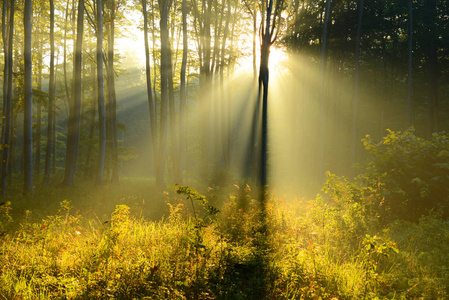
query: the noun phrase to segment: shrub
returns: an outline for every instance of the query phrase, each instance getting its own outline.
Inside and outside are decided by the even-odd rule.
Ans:
[[[426,214],[432,210],[439,208],[443,210],[445,217],[449,212],[449,178],[448,174],[449,168],[449,138],[445,133],[434,134],[430,140],[415,136],[414,129],[410,129],[404,132],[395,132],[388,129],[388,134],[381,142],[377,143],[368,135],[363,139],[363,143],[369,155],[367,162],[363,168],[363,172],[358,179],[365,183],[367,187],[374,189],[381,193],[381,197],[377,197],[377,205],[384,216],[409,220],[417,221],[421,215]]]

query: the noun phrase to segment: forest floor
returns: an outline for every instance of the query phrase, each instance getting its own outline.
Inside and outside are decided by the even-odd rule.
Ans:
[[[230,185],[227,189],[215,187],[204,189],[205,198],[194,190],[183,187],[175,187],[155,193],[154,184],[146,180],[133,179],[97,188],[87,183],[74,187],[40,187],[34,198],[14,197],[0,206],[0,299],[340,299],[449,299],[449,222],[436,213],[421,218],[418,222],[396,221],[384,223],[361,202],[352,201],[349,196],[338,201],[324,195],[311,200],[301,199],[286,199],[271,195],[266,205],[262,207],[249,186]]]

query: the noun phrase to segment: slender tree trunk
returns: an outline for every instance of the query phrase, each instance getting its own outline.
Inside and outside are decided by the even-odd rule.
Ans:
[[[152,48],[153,66],[154,64],[153,73],[153,90],[154,108],[154,112],[156,115],[157,101],[158,97],[157,96],[156,89],[157,83],[156,85],[157,71],[157,62],[156,47],[154,41],[152,44]],[[152,22],[152,41],[156,40],[155,30],[156,32],[155,19],[155,6],[153,0],[151,4],[152,10],[151,18]],[[155,131],[154,133],[156,141],[157,139],[157,134],[156,125],[155,127]],[[153,121],[156,122],[156,116]],[[157,164],[155,164],[155,169],[157,166]],[[156,144],[155,148],[156,146],[157,148],[157,142]],[[155,154],[156,156],[157,158],[157,154]]]
[[[115,30],[115,13],[116,7],[115,0],[111,0],[110,5],[111,14],[109,26],[110,26],[108,44],[108,71],[109,75],[108,86],[110,100],[110,112],[111,146],[111,182],[115,183],[119,181],[118,168],[117,138],[117,132],[116,99],[115,82],[114,59],[114,52]]]
[[[361,35],[363,16],[364,4],[364,0],[359,0],[359,9],[357,29],[356,36],[356,42],[355,65],[355,79],[354,92],[353,115],[352,138],[352,150],[351,152],[352,162],[354,165],[357,161],[357,152],[358,138],[357,134],[358,130],[358,113],[359,91],[359,82],[360,50],[360,45]]]
[[[41,144],[42,122],[42,108],[41,101],[37,101],[36,106],[36,112],[37,110],[36,119],[36,128],[34,137],[35,145],[34,173],[39,176],[40,172]],[[42,44],[39,40],[38,53],[38,63],[37,67],[38,71],[37,78],[37,90],[42,91],[42,63],[43,58],[42,49]]]
[[[229,30],[228,28],[229,26],[231,14],[231,5],[230,0],[226,0],[228,8],[226,15],[226,21],[224,29],[223,38],[221,48],[221,54],[220,77],[220,89],[221,97],[220,95],[221,103],[221,120],[222,142],[222,148],[224,163],[227,170],[230,166],[230,161],[228,149],[230,132],[227,131],[227,114],[232,113],[229,111],[227,111],[226,100],[224,89],[224,73],[225,57],[225,53],[227,38]],[[223,8],[225,5],[225,0],[223,0]]]
[[[66,157],[64,183],[66,185],[73,185],[73,182],[76,166],[77,157],[78,155],[80,122],[81,100],[81,80],[82,58],[83,25],[84,13],[84,0],[79,0],[78,6],[77,29],[77,35],[74,50],[74,65],[72,89],[72,95],[69,107],[69,112],[68,129],[67,142]]]
[[[326,109],[325,104],[324,85],[326,69],[326,61],[328,30],[328,25],[331,13],[332,13],[331,6],[331,0],[326,0],[325,13],[325,17],[323,27],[323,33],[321,43],[321,49],[320,72],[320,81],[319,94],[320,116],[319,149],[319,177],[323,176],[324,172],[324,154],[325,150],[326,128]],[[320,22],[322,19],[320,17]]]
[[[66,9],[65,14],[64,36],[63,57],[63,64],[64,82],[64,86],[68,102],[72,101],[71,100],[69,90],[67,75],[67,41],[68,21],[68,10],[70,1],[67,1]],[[72,7],[73,12],[74,11],[74,7]]]
[[[10,15],[8,26],[6,26],[7,4],[6,6],[7,1],[4,0],[2,21],[3,27],[3,36],[5,56],[4,77],[3,93],[4,101],[3,111],[4,119],[2,142],[3,147],[2,150],[1,176],[0,189],[4,198],[6,195],[6,187],[8,175],[10,174],[9,166],[11,163],[10,157],[11,153],[12,141],[11,135],[12,131],[12,104],[13,58],[13,44],[14,22],[14,15],[15,1],[11,0],[9,9]],[[7,29],[9,29],[9,33],[7,33]]]
[[[33,162],[32,149],[33,145],[32,128],[32,102],[33,98],[32,93],[32,59],[31,50],[32,26],[31,22],[32,10],[32,0],[25,0],[24,13],[24,61],[25,65],[24,92],[24,141],[23,145],[24,157],[24,194],[34,194],[33,173]]]
[[[263,189],[267,184],[267,163],[268,155],[267,151],[268,137],[268,94],[269,72],[269,60],[270,48],[272,43],[271,38],[272,38],[271,27],[271,20],[273,4],[273,0],[269,0],[266,13],[266,24],[262,31],[261,56],[259,75],[259,90],[258,94],[259,99],[262,98],[262,114],[261,147],[261,157],[260,184]]]
[[[97,68],[96,72],[97,74],[97,102],[98,106],[99,126],[99,156],[96,180],[96,185],[103,185],[103,180],[105,163],[106,149],[106,125],[105,110],[104,87],[103,64],[103,5],[102,0],[97,0],[97,48],[96,52]]]
[[[172,53],[170,43],[168,43],[167,56],[167,78],[169,97],[169,109],[170,121],[169,125],[171,141],[171,160],[173,168],[173,177],[176,182],[179,182],[181,177],[179,165],[179,144],[177,138],[176,114],[173,81],[173,76]]]
[[[179,121],[179,152],[180,158],[179,162],[180,174],[180,185],[183,181],[183,174],[182,174],[186,164],[186,139],[185,135],[186,125],[186,77],[187,59],[188,49],[187,26],[187,5],[186,0],[182,0],[182,19],[183,41],[183,53],[181,66],[180,83],[180,98]]]
[[[428,0],[426,3],[426,8],[429,13],[428,44],[428,64],[429,92],[429,137],[433,133],[439,131],[438,101],[438,82],[439,78],[437,45],[436,44],[438,38],[436,32],[436,27],[437,9],[436,0]]]
[[[8,65],[9,61],[8,44],[9,43],[8,38],[8,33],[7,28],[10,26],[7,22],[7,16],[9,8],[9,1],[4,0],[2,7],[2,37],[4,53],[4,60],[3,79],[4,77],[3,84],[3,107],[6,107],[7,92],[8,82],[8,74],[9,70]],[[5,129],[6,128],[2,127],[2,132],[1,141],[2,147],[2,152],[5,144],[4,140],[5,138]],[[0,164],[4,164],[2,161]],[[1,169],[0,172],[1,174]]]
[[[150,130],[152,147],[153,165],[156,166],[158,161],[157,156],[157,129],[155,107],[152,88],[151,78],[150,57],[150,53],[148,37],[148,20],[147,7],[146,0],[142,0],[143,13],[144,19],[144,29],[145,51],[145,58],[146,76],[147,94],[149,107],[150,123]]]
[[[413,0],[408,0],[409,12],[409,18],[408,23],[409,23],[408,52],[408,68],[407,89],[407,128],[409,128],[412,124],[413,107],[412,100],[412,85],[413,63]]]
[[[169,0],[162,0],[160,9],[161,17],[160,21],[161,39],[161,98],[160,121],[160,135],[158,159],[158,164],[156,167],[156,184],[160,187],[165,187],[165,168],[167,153],[167,147],[168,125],[167,119],[169,95],[168,94],[168,69],[169,65],[168,60],[169,43],[168,24]]]
[[[210,96],[212,84],[211,63],[211,22],[212,0],[202,0],[202,7],[204,15],[204,21],[201,28],[200,37],[200,95],[201,125],[201,171],[206,178],[209,174],[209,166],[211,151],[210,147],[211,137],[211,98]]]
[[[49,185],[52,153],[53,137],[53,127],[55,90],[55,68],[54,64],[55,56],[54,26],[54,0],[50,0],[50,48],[51,46],[50,55],[50,71],[49,94],[49,99],[47,111],[48,112],[47,119],[47,138],[46,151],[44,171],[44,183],[47,187]]]

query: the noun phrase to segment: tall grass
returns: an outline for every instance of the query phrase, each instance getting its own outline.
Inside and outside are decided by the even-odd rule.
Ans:
[[[9,215],[16,209],[6,205],[1,207],[2,234],[0,248],[0,299],[283,299],[447,299],[449,295],[449,223],[436,213],[424,217],[417,223],[402,221],[385,224],[370,210],[369,203],[352,201],[350,193],[332,194],[312,200],[281,201],[274,196],[269,199],[265,214],[261,214],[260,206],[248,189],[241,189],[233,195],[229,194],[219,213],[212,213],[208,201],[193,190],[183,190],[178,194],[172,191],[153,196],[153,201],[165,202],[165,216],[158,220],[148,219],[146,195],[127,189],[128,195],[110,195],[110,187],[96,194],[97,204],[87,202],[96,200],[86,194],[84,200],[60,201],[59,208],[52,208],[54,213],[41,218],[29,210],[17,216],[12,224]],[[100,215],[91,208],[97,205],[107,205],[108,196],[117,200],[107,214]]]

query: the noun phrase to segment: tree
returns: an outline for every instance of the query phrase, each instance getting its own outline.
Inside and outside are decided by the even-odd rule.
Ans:
[[[408,21],[409,25],[408,38],[408,67],[407,88],[407,121],[406,128],[410,127],[412,124],[412,86],[413,64],[413,0],[408,0],[409,11],[408,15],[409,20]]]
[[[119,178],[118,171],[117,137],[117,124],[116,109],[117,105],[115,85],[114,53],[115,30],[116,6],[115,0],[110,0],[108,3],[110,4],[109,9],[110,12],[109,27],[108,43],[107,68],[108,99],[109,97],[108,105],[108,112],[109,118],[108,122],[109,132],[109,141],[111,152],[111,182],[118,182]]]
[[[67,140],[66,157],[64,183],[66,185],[73,185],[73,181],[76,167],[76,163],[78,154],[81,106],[81,81],[82,59],[83,26],[84,14],[84,0],[79,0],[78,5],[77,28],[76,42],[74,48],[74,61],[72,91],[71,99],[69,99],[69,110],[68,131]]]
[[[320,84],[319,89],[320,97],[319,101],[320,109],[319,141],[319,176],[322,176],[324,173],[324,155],[326,135],[326,107],[324,91],[325,87],[324,88],[325,75],[326,71],[327,57],[326,55],[327,51],[328,29],[330,16],[332,12],[331,6],[332,2],[331,0],[326,0],[325,13],[321,43],[320,73]]]
[[[31,45],[32,34],[31,30],[32,0],[25,0],[24,13],[24,68],[25,72],[24,83],[24,141],[23,146],[24,150],[24,194],[34,194],[33,173],[33,161],[32,148],[33,144],[32,129],[32,101],[33,97],[32,92],[32,68]]]
[[[157,131],[156,116],[154,98],[153,100],[153,94],[151,80],[150,56],[148,36],[148,20],[147,5],[146,0],[142,0],[142,11],[144,19],[144,32],[145,54],[145,69],[146,79],[147,95],[149,107],[150,125],[151,142],[152,146],[153,162],[156,167],[158,163]]]
[[[356,38],[355,65],[355,77],[354,94],[353,115],[352,144],[352,162],[355,163],[357,162],[357,146],[358,142],[357,138],[358,124],[358,113],[359,91],[359,80],[360,54],[360,47],[361,33],[363,17],[363,10],[364,0],[359,0],[359,13],[358,17]]]
[[[99,127],[99,157],[96,181],[96,184],[101,185],[103,182],[103,177],[105,164],[106,146],[106,124],[104,99],[103,62],[103,5],[102,0],[97,0],[97,48],[96,52],[97,64],[97,97],[98,105]]]
[[[8,1],[4,0],[3,4],[2,25],[2,33],[4,49],[4,56],[5,60],[4,67],[3,98],[3,110],[4,122],[2,138],[2,153],[0,189],[4,198],[6,194],[6,183],[8,175],[11,144],[12,120],[12,101],[13,57],[13,44],[14,22],[14,11],[15,1],[13,0],[9,1],[9,9],[10,15],[8,24],[6,21],[8,8]]]
[[[280,22],[281,14],[283,7],[283,0],[276,0],[276,5],[273,13],[273,4],[274,0],[269,0],[269,4],[264,0],[262,2],[262,13],[261,36],[261,56],[259,72],[259,86],[258,90],[259,104],[262,98],[262,109],[261,154],[261,162],[260,183],[263,191],[267,184],[267,164],[268,156],[267,152],[268,138],[268,95],[269,73],[269,60],[270,48],[274,42],[275,42],[279,32],[279,26],[275,24]]]
[[[49,184],[51,169],[52,148],[53,142],[53,125],[54,111],[55,89],[55,48],[54,25],[54,9],[54,0],[50,0],[50,42],[51,46],[50,55],[50,71],[49,94],[49,98],[47,112],[48,110],[47,127],[47,140],[45,161],[44,174],[44,184],[48,186]]]
[[[186,0],[182,0],[182,20],[183,42],[183,51],[181,71],[180,78],[180,95],[179,124],[179,147],[180,155],[179,166],[181,171],[180,173],[181,177],[179,183],[181,184],[183,180],[182,175],[182,171],[185,166],[185,157],[186,139],[185,135],[186,125],[186,77],[187,57],[188,51],[187,25],[187,5]]]
[[[160,136],[158,156],[158,164],[156,167],[156,182],[157,186],[161,187],[165,186],[165,166],[167,155],[168,119],[167,121],[169,95],[168,94],[168,68],[172,66],[168,61],[169,57],[168,52],[170,52],[168,26],[169,0],[159,0],[161,18],[160,20],[161,42],[161,94],[160,117]]]

